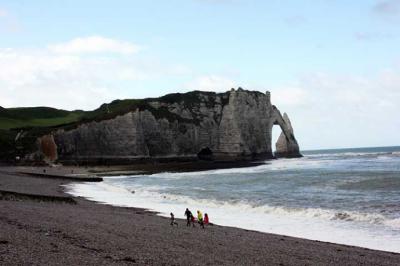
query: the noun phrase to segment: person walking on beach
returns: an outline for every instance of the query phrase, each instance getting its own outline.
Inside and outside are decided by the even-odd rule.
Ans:
[[[187,207],[184,215],[186,216],[187,222],[187,226],[190,226],[191,222],[191,218],[193,214],[192,213]]]
[[[204,229],[204,225],[203,216],[200,210],[197,210],[198,222],[203,229]]]
[[[170,216],[172,217],[170,218],[171,222],[170,224],[171,226],[175,225],[178,226],[178,224],[175,220],[174,215],[171,211]]]

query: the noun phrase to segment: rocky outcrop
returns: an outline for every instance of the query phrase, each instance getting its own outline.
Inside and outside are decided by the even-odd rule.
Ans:
[[[266,158],[274,158],[271,146],[271,136],[273,124],[279,124],[287,141],[279,140],[279,156],[288,157],[296,157],[301,155],[288,118],[282,117],[278,109],[270,103],[270,92],[264,93],[253,91],[247,91],[240,89],[223,93],[201,92],[197,91],[184,94],[174,94],[155,99],[145,99],[147,108],[141,107],[105,120],[85,122],[71,129],[59,129],[52,133],[54,144],[49,146],[57,148],[57,157],[60,162],[75,161],[114,162],[152,159],[163,160],[176,159],[193,160],[198,158],[208,160],[236,160]],[[44,154],[48,150],[52,150],[41,148]],[[55,158],[53,153],[50,158]]]
[[[279,137],[276,144],[276,150],[275,155],[277,158],[282,157],[290,158],[293,157],[300,157],[301,155],[299,150],[299,146],[294,136],[294,134],[292,126],[288,116],[285,112],[283,118],[283,122],[280,122],[284,125],[283,129],[284,128]]]
[[[50,160],[48,161],[53,161],[57,160],[58,157],[56,156],[58,155],[57,146],[54,139],[53,135],[49,134],[51,135],[46,135],[38,139],[38,144],[40,148],[40,153],[45,154],[45,159]]]

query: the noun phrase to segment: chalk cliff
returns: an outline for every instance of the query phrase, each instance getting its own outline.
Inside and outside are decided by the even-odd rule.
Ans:
[[[279,125],[282,130],[282,134],[277,144],[277,156],[282,157],[297,157],[301,156],[288,116],[283,117],[277,108],[271,104],[269,92],[246,91],[240,88],[224,93],[218,93],[196,91],[183,94],[173,94],[158,98],[147,99],[141,100],[141,104],[124,113],[119,113],[113,116],[111,110],[108,119],[87,121],[71,128],[61,128],[43,137],[38,140],[39,152],[46,158],[63,162],[80,161],[103,162],[133,161],[151,159],[173,159],[236,160],[264,158],[274,158],[271,146],[271,134],[273,125]]]

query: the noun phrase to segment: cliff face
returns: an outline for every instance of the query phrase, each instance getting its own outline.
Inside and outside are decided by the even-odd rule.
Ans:
[[[45,136],[47,141],[39,139],[39,143],[46,143],[46,147],[40,149],[45,157],[58,158],[59,161],[115,161],[126,160],[130,161],[146,159],[186,159],[229,160],[264,158],[274,158],[271,147],[271,133],[273,124],[278,124],[282,129],[282,134],[287,137],[286,143],[280,142],[286,153],[279,154],[284,157],[296,157],[300,156],[298,145],[293,133],[289,120],[283,118],[277,108],[270,103],[270,93],[253,92],[240,89],[224,93],[192,92],[173,99],[167,96],[156,99],[146,99],[147,108],[139,108],[106,120],[96,121],[81,124],[72,130],[60,129],[52,133],[54,142],[49,141],[49,136]],[[52,151],[48,156],[45,151]]]

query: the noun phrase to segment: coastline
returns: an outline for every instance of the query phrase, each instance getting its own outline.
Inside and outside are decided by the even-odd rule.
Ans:
[[[76,204],[65,202],[20,197],[5,198],[1,195],[0,221],[1,225],[0,246],[0,262],[4,265],[27,264],[76,264],[80,263],[105,265],[142,264],[158,265],[163,264],[187,265],[206,264],[232,265],[255,264],[272,264],[295,265],[303,264],[336,265],[392,265],[400,263],[400,254],[284,236],[222,226],[212,226],[202,230],[198,228],[187,228],[184,220],[178,220],[179,228],[169,226],[169,220],[142,209],[110,206],[96,203],[77,197],[72,198]],[[19,174],[16,167],[0,168],[0,190],[39,196],[71,198],[65,192],[62,186],[71,183],[72,180],[35,177]],[[79,172],[75,169],[75,174],[93,174],[87,169],[83,169]],[[61,168],[60,172],[70,172],[72,168]]]

